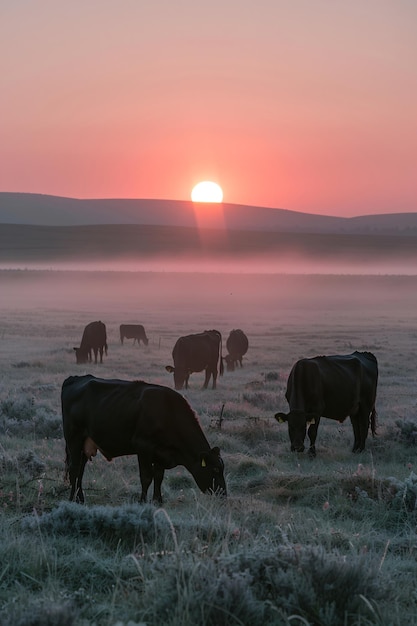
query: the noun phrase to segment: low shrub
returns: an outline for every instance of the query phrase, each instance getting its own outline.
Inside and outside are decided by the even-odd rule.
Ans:
[[[401,481],[393,477],[389,478],[388,481],[392,487],[393,496],[391,504],[394,509],[399,510],[403,509],[405,511],[412,512],[417,510],[417,475],[412,471],[409,476],[403,481]]]
[[[245,391],[243,394],[243,399],[251,405],[263,410],[270,412],[272,417],[277,408],[278,403],[277,393],[263,390],[257,391]]]
[[[298,545],[279,548],[275,551],[247,550],[226,556],[200,561],[198,568],[192,556],[166,559],[154,564],[154,574],[147,586],[147,611],[144,618],[150,617],[150,623],[179,624],[203,624],[207,626],[225,626],[233,623],[240,623],[263,626],[288,623],[296,618],[309,624],[319,624],[323,626],[345,625],[361,623],[376,624],[381,620],[374,605],[388,590],[381,584],[375,568],[363,558],[347,558],[336,553],[326,553],[320,549],[304,548]]]
[[[409,445],[415,446],[417,443],[417,422],[410,420],[396,420],[395,423],[399,430],[399,433],[397,433],[397,438]]]
[[[2,626],[73,626],[76,622],[76,616],[73,608],[68,602],[58,603],[47,601],[40,602],[34,601],[29,603],[21,603],[18,607],[14,606],[10,611],[8,617],[1,621]]]
[[[40,438],[58,438],[62,437],[62,417],[58,415],[47,405],[39,402],[32,396],[28,395],[24,395],[20,397],[7,396],[0,401],[0,431],[10,436],[24,436],[35,435]]]
[[[118,507],[102,506],[89,507],[70,502],[62,502],[50,512],[39,516],[35,513],[22,519],[21,524],[22,531],[40,531],[50,535],[78,536],[82,535],[113,542],[138,540],[146,543],[154,542],[159,532],[166,533],[167,525],[162,516],[154,517],[155,508],[151,505],[127,504]]]
[[[14,472],[26,474],[33,478],[40,476],[45,471],[46,467],[45,463],[31,450],[27,450],[15,456],[13,456],[5,452],[0,454],[0,467],[3,472]]]

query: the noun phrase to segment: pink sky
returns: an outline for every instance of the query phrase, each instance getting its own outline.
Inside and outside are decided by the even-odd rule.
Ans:
[[[0,191],[31,192],[82,198],[134,198],[189,199],[193,185],[204,179],[214,180],[222,186],[226,202],[347,216],[375,213],[417,211],[417,2],[410,0],[241,0],[189,0],[141,2],[137,0],[96,0],[67,2],[2,0],[0,7]]]

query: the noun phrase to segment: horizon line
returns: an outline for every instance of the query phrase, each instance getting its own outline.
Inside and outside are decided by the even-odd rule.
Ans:
[[[299,215],[315,216],[320,217],[341,220],[355,220],[356,218],[371,217],[386,215],[396,216],[417,214],[417,209],[408,211],[384,211],[376,213],[362,213],[350,216],[306,211],[302,211],[295,209],[289,209],[281,207],[250,204],[232,202],[210,203],[199,202],[195,203],[191,199],[187,200],[168,198],[125,197],[81,197],[39,192],[7,191],[0,191],[0,195],[5,195],[36,196],[84,202],[108,201],[147,202],[181,203],[194,206],[195,204],[202,205],[209,205],[214,204],[218,206],[244,207],[254,209],[263,209],[273,211],[282,211],[288,213],[293,213]]]

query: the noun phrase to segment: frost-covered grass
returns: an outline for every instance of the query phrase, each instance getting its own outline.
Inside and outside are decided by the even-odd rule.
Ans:
[[[410,292],[390,306],[388,290],[386,309],[382,292],[371,297],[374,279],[356,293],[352,279],[335,294],[334,279],[327,293],[324,278],[309,277],[302,292],[280,293],[287,280],[254,296],[237,291],[240,306],[234,307],[225,296],[237,292],[219,280],[219,293],[213,301],[189,301],[186,281],[181,293],[172,293],[169,279],[164,293],[126,292],[126,303],[104,298],[113,292],[110,279],[99,293],[91,287],[90,307],[68,296],[56,306],[2,305],[0,319],[0,624],[18,626],[164,624],[232,625],[237,624],[414,625],[417,612],[416,580],[417,525],[417,408],[415,386],[415,308],[409,307]],[[121,457],[109,463],[100,455],[87,465],[85,476],[86,506],[68,503],[69,487],[64,481],[64,445],[61,428],[60,387],[68,375],[90,373],[100,376],[147,380],[172,386],[172,377],[165,371],[176,337],[206,328],[219,328],[225,338],[233,327],[243,327],[251,343],[242,368],[219,379],[217,391],[201,390],[203,374],[192,374],[187,395],[211,444],[221,446],[229,494],[227,501],[203,495],[183,467],[167,470],[163,485],[164,507],[138,504],[139,480],[136,457]],[[319,430],[316,459],[290,453],[287,429],[273,419],[274,412],[287,409],[284,395],[287,376],[294,361],[303,356],[352,352],[356,349],[374,351],[380,366],[377,439],[369,438],[365,453],[351,455],[352,426],[323,419]],[[84,324],[100,318],[108,325],[109,354],[102,365],[76,366],[72,346],[78,346]],[[144,324],[150,340],[148,348],[118,341],[118,324],[135,321]]]

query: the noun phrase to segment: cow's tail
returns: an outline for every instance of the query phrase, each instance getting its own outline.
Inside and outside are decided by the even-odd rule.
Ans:
[[[107,332],[105,324],[103,324],[104,330],[104,348],[106,356],[107,356],[108,352],[107,337]]]
[[[377,413],[374,404],[374,406],[372,409],[370,417],[370,421],[372,436],[375,437],[376,435],[377,415]]]
[[[219,332],[220,338],[220,376],[223,376],[224,372],[224,366],[222,352],[222,337],[220,333]]]
[[[69,468],[70,462],[68,446],[66,444],[65,451],[66,451],[65,462],[64,481],[68,481],[69,479]]]

